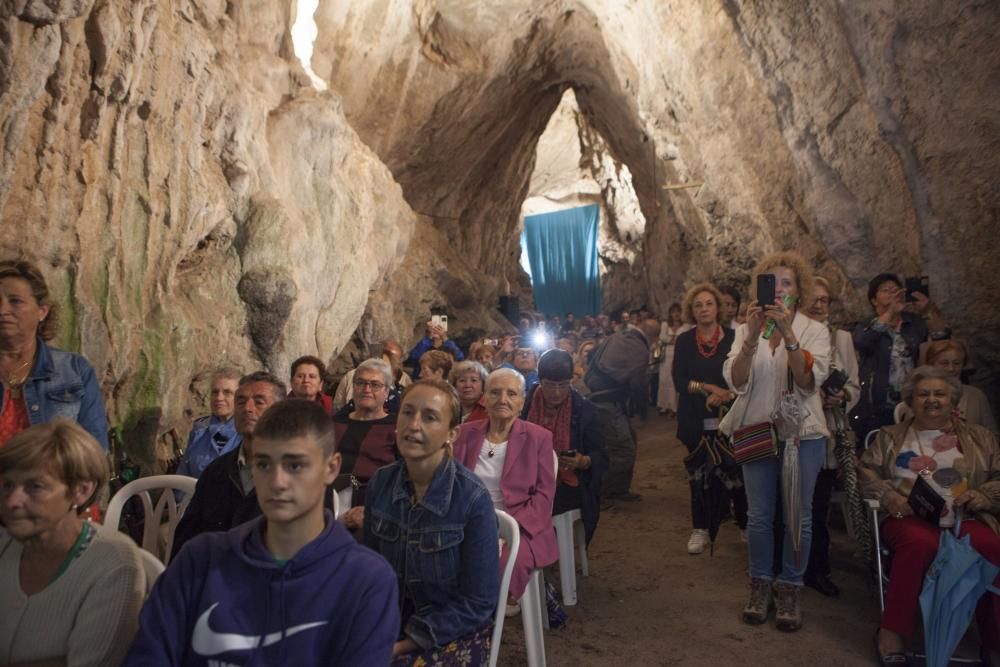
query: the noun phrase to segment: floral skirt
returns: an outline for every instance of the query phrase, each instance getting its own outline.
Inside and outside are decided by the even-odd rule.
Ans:
[[[479,667],[488,665],[491,646],[492,624],[490,624],[465,637],[455,640],[444,646],[434,647],[425,651],[409,653],[397,656],[391,663],[391,667]]]

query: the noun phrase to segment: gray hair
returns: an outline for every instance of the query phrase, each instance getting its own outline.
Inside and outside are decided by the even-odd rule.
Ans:
[[[357,366],[354,377],[357,378],[360,371],[370,371],[382,374],[387,388],[391,389],[394,385],[393,378],[393,372],[391,366],[384,359],[378,358],[369,358]]]
[[[271,384],[274,396],[276,401],[280,401],[285,399],[288,392],[286,385],[274,375],[266,371],[257,371],[241,377],[239,383],[240,387],[250,384],[261,382]]]
[[[233,380],[239,382],[243,374],[237,369],[230,367],[225,367],[217,369],[212,375],[210,379],[213,383],[219,379]]]
[[[931,379],[939,379],[945,381],[951,389],[952,406],[958,406],[962,393],[962,387],[960,381],[943,369],[928,365],[923,365],[913,370],[906,379],[902,387],[901,394],[904,402],[911,407],[914,393],[918,384],[923,381]]]
[[[476,372],[479,376],[484,387],[489,373],[485,367],[479,362],[471,360],[467,360],[455,364],[450,371],[448,380],[453,386],[460,377],[471,371]]]
[[[522,397],[525,395],[526,385],[526,381],[523,375],[515,369],[505,367],[501,367],[491,372],[487,377],[487,384],[490,379],[501,376],[508,376],[516,378],[518,381],[519,390]]]

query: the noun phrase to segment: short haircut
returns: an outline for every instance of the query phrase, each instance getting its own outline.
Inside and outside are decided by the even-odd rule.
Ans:
[[[106,454],[94,438],[76,422],[67,418],[56,418],[49,422],[31,426],[12,437],[0,451],[0,475],[13,471],[43,471],[47,472],[69,487],[79,483],[92,482],[96,484],[93,494],[87,501],[78,507],[78,512],[82,512],[93,503],[110,476]]]
[[[548,350],[541,355],[538,362],[537,372],[540,380],[563,381],[572,379],[575,365],[571,354],[561,349],[555,348]]]
[[[52,341],[59,333],[59,316],[60,310],[57,303],[52,301],[46,281],[39,268],[33,263],[22,260],[0,260],[0,279],[7,278],[18,278],[27,282],[30,287],[32,294],[39,306],[48,306],[49,311],[46,317],[38,326],[38,336],[44,341]]]
[[[954,339],[932,341],[928,346],[925,353],[925,363],[929,365],[934,364],[938,357],[949,351],[957,351],[962,355],[963,367],[968,363],[968,352],[964,344]]]
[[[326,367],[322,360],[315,356],[310,355],[306,355],[298,358],[292,362],[290,369],[290,378],[294,378],[298,367],[304,364],[312,365],[317,368],[321,381],[323,380],[326,374]]]
[[[454,430],[461,422],[462,409],[460,398],[456,390],[452,385],[444,381],[434,378],[430,379],[421,379],[407,386],[402,393],[400,401],[400,407],[410,392],[418,387],[426,387],[434,389],[443,393],[446,397],[450,412],[449,421],[449,428]]]
[[[506,367],[501,367],[491,372],[487,378],[487,384],[493,377],[508,376],[516,378],[519,384],[519,390],[521,395],[524,396],[526,388],[526,381],[523,375],[515,369]]]
[[[394,385],[393,378],[393,370],[389,363],[380,358],[369,358],[358,365],[355,371],[354,378],[358,380],[360,372],[365,371],[374,372],[382,375],[387,389],[391,389]]]
[[[736,302],[737,308],[742,302],[742,296],[739,290],[735,287],[731,285],[726,285],[719,288],[718,289],[720,293],[731,297]],[[721,298],[720,300],[720,307],[721,305]]]
[[[210,380],[213,384],[218,379],[234,380],[233,381],[239,382],[243,374],[237,369],[229,367],[225,367],[215,370],[211,376]]]
[[[832,295],[832,289],[830,281],[824,277],[820,276],[814,276],[814,290],[816,286],[824,288],[827,292],[828,295]]]
[[[957,406],[961,398],[962,392],[962,386],[959,380],[944,370],[931,365],[924,365],[916,368],[908,375],[901,389],[901,395],[904,402],[912,408],[913,397],[918,384],[923,381],[933,379],[939,379],[944,381],[950,386],[951,392],[952,405]]]
[[[440,350],[431,350],[426,352],[420,357],[419,362],[422,365],[426,364],[431,371],[443,370],[443,377],[448,377],[455,360],[450,353]]]
[[[887,282],[892,282],[897,285],[897,287],[902,288],[903,284],[897,275],[890,273],[880,273],[873,278],[869,283],[868,288],[868,298],[869,302],[874,299],[880,286]]]
[[[476,372],[484,386],[488,375],[488,371],[480,362],[472,360],[466,360],[454,364],[448,376],[448,382],[454,385],[460,377],[469,372]]]
[[[706,282],[695,285],[689,289],[684,297],[682,311],[684,319],[688,322],[693,324],[696,322],[693,310],[693,303],[696,297],[700,294],[706,292],[710,293],[715,300],[717,312],[716,321],[721,323],[722,319],[721,301],[722,295],[719,289],[710,283]],[[737,305],[740,300],[737,299]]]
[[[254,383],[263,382],[271,384],[273,388],[275,399],[280,401],[286,398],[288,391],[285,383],[272,374],[266,371],[257,371],[240,377],[239,387]]]
[[[792,251],[784,251],[770,254],[763,258],[753,270],[751,284],[755,285],[759,275],[772,272],[775,268],[784,267],[792,270],[795,275],[798,294],[798,300],[795,308],[800,308],[806,303],[806,299],[813,293],[814,273],[811,265],[799,253]]]
[[[334,453],[336,449],[333,421],[321,404],[315,401],[294,398],[277,402],[267,409],[255,426],[253,436],[255,441],[264,440],[285,441],[301,437],[314,438],[327,456]]]

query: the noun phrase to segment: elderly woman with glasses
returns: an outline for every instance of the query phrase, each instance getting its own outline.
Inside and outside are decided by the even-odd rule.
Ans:
[[[350,509],[342,515],[346,526],[353,530],[360,528],[363,517],[363,507],[367,483],[378,468],[396,461],[398,454],[395,441],[395,420],[384,408],[393,379],[391,366],[382,359],[372,358],[363,362],[357,367],[353,381],[353,404],[344,407],[333,417],[337,450],[342,459],[341,471],[334,483],[334,487],[341,497],[342,507],[350,496]]]
[[[488,420],[464,423],[454,444],[454,458],[477,475],[489,491],[494,507],[510,514],[520,526],[520,546],[510,584],[510,602],[519,599],[526,589],[532,570],[550,565],[558,560],[559,555],[552,515],[556,484],[552,434],[546,429],[519,418],[525,399],[525,378],[514,369],[502,368],[494,371],[487,378],[485,393]]]
[[[147,583],[136,544],[116,530],[84,520],[83,511],[92,503],[110,476],[105,455],[96,440],[74,421],[59,417],[49,423],[33,426],[17,434],[0,451],[0,517],[6,529],[0,532],[0,651],[4,665],[119,665],[135,633]]]
[[[558,471],[553,516],[579,508],[584,525],[586,541],[590,542],[596,529],[600,513],[600,490],[604,474],[608,466],[608,457],[597,421],[596,408],[572,386],[574,363],[572,355],[563,350],[551,349],[542,354],[538,362],[539,385],[528,395],[521,418],[541,426],[552,433],[554,449],[558,456]]]
[[[924,577],[938,551],[941,529],[954,527],[956,511],[964,512],[960,534],[969,536],[973,548],[989,561],[1000,566],[1000,452],[995,435],[983,427],[966,423],[952,413],[962,394],[962,384],[945,370],[923,365],[912,372],[902,386],[902,395],[913,416],[881,429],[861,458],[860,476],[864,495],[879,502],[881,510],[881,534],[894,553],[879,631],[876,640],[880,664],[905,664],[903,639],[913,634],[920,608],[919,598]],[[1000,664],[1000,596],[987,593],[979,601],[976,615],[984,647],[990,652],[991,664]],[[946,501],[937,525],[915,516],[908,499],[919,478]],[[1000,576],[992,585],[1000,586]]]

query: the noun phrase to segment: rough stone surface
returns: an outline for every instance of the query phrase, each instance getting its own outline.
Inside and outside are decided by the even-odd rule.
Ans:
[[[288,39],[289,8],[268,0],[228,3],[221,0],[56,2],[28,2],[0,22],[0,256],[23,255],[41,264],[66,312],[60,346],[83,351],[102,375],[113,422],[122,424],[140,456],[150,459],[149,440],[173,426],[185,427],[185,411],[204,410],[196,401],[205,368],[228,363],[248,370],[265,366],[284,377],[291,358],[307,352],[333,358],[350,338],[365,309],[370,290],[396,269],[405,255],[416,220],[389,172],[346,123],[335,95],[313,92],[292,53]]]
[[[755,260],[772,249],[797,248],[834,281],[845,319],[868,315],[864,284],[879,270],[930,274],[933,292],[958,332],[971,340],[984,381],[993,381],[1000,355],[994,332],[1000,324],[1000,309],[990,307],[999,248],[997,234],[1000,93],[997,3],[963,3],[789,3],[779,0],[690,2],[573,0],[470,3],[459,0],[412,2],[322,0],[316,15],[319,33],[312,65],[342,97],[347,118],[390,168],[410,205],[433,221],[472,263],[516,286],[519,207],[527,194],[537,143],[565,88],[573,87],[582,110],[616,157],[629,167],[646,225],[642,276],[635,292],[661,310],[689,284],[708,278],[744,284]],[[701,188],[664,191],[662,184],[704,183]]]

